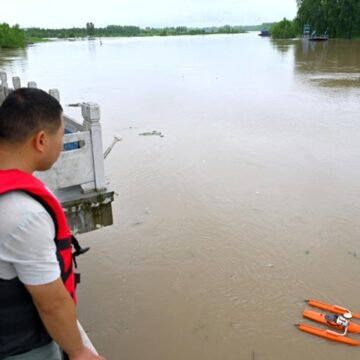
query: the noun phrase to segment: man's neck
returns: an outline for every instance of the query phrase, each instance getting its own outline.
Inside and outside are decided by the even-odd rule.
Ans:
[[[32,163],[28,157],[28,151],[23,147],[0,145],[0,170],[14,169],[18,169],[31,174],[35,171],[35,169]]]

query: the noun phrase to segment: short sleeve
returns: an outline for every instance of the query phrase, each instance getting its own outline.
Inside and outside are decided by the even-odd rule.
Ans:
[[[20,281],[27,285],[43,285],[54,281],[60,277],[60,269],[56,254],[56,246],[54,240],[55,233],[53,221],[48,213],[44,210],[43,212],[38,212],[27,214],[3,243],[1,248],[2,260],[12,264]]]

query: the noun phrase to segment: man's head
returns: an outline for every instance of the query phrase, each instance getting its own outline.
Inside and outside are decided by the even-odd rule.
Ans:
[[[0,107],[0,147],[5,147],[9,149],[21,148],[26,149],[26,154],[23,150],[22,155],[30,163],[32,170],[45,170],[51,167],[58,157],[62,148],[62,140],[64,131],[62,113],[62,108],[57,100],[45,92],[41,90],[33,88],[22,88],[13,92],[8,96]]]

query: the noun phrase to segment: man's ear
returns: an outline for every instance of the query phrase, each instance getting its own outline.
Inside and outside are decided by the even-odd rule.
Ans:
[[[36,150],[42,153],[43,151],[44,153],[46,137],[45,131],[41,130],[34,135],[33,139],[33,143]]]

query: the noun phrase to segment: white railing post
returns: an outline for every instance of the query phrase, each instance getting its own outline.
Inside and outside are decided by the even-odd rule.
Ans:
[[[102,140],[102,133],[100,121],[100,107],[95,103],[92,102],[82,103],[82,115],[84,119],[84,125],[86,129],[90,131],[92,146],[93,163],[94,167],[94,172],[95,190],[100,191],[106,189],[106,185],[104,165],[103,151]]]
[[[58,89],[50,89],[49,92],[49,94],[53,97],[60,103],[60,93]]]
[[[2,104],[6,97],[5,90],[5,86],[4,88],[1,84],[0,86],[0,105]]]
[[[28,82],[28,88],[37,88],[37,83],[33,81],[29,81],[31,82]]]
[[[0,73],[1,86],[6,87],[8,87],[7,78],[7,73],[2,71]]]
[[[20,88],[21,88],[21,82],[20,77],[13,77],[12,80],[15,91],[16,90]]]
[[[0,82],[1,80],[0,89],[0,105],[1,105],[3,101],[4,101],[8,94],[8,87],[7,80],[7,76],[6,72],[1,71],[0,74]]]

